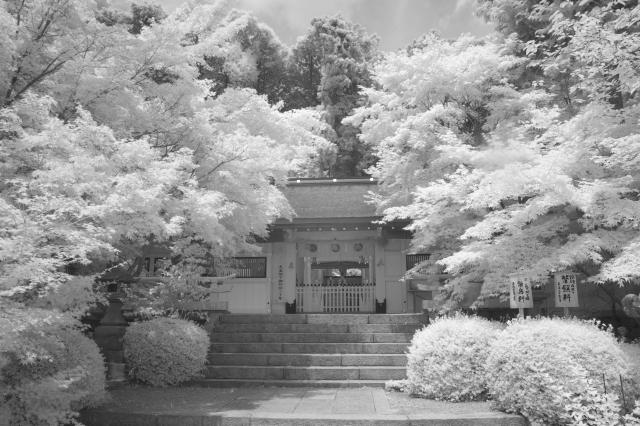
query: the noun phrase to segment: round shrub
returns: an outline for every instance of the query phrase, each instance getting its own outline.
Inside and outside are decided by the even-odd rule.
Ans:
[[[427,398],[452,401],[464,401],[482,399],[486,394],[486,381],[484,365],[490,346],[501,326],[482,318],[459,315],[454,317],[444,317],[437,319],[426,327],[416,332],[409,347],[407,371],[407,388],[410,393]]]
[[[39,309],[15,309],[0,312],[0,344],[0,371],[1,375],[0,398],[6,403],[0,413],[13,425],[56,425],[73,423],[79,409],[98,404],[105,396],[105,369],[103,359],[95,342],[82,334],[76,321],[69,316]]]
[[[142,382],[157,386],[174,385],[197,377],[205,365],[209,343],[208,334],[200,327],[189,321],[169,318],[157,318],[152,320],[134,323],[128,327],[124,337],[124,355],[129,368],[129,375]]]
[[[522,414],[535,424],[569,424],[587,412],[600,416],[602,421],[611,413],[611,399],[604,396],[603,375],[606,382],[607,392],[614,393],[619,390],[619,374],[626,376],[629,371],[629,365],[618,343],[611,333],[598,328],[597,324],[576,319],[546,318],[529,319],[512,320],[493,343],[487,362],[488,384],[490,393],[498,409],[508,412]]]

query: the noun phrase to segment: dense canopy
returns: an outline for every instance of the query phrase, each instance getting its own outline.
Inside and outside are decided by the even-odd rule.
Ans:
[[[573,269],[594,282],[628,283],[640,277],[640,156],[638,84],[640,7],[633,1],[601,2],[479,0],[477,13],[496,25],[496,33],[482,39],[466,35],[450,41],[429,32],[400,52],[379,52],[377,37],[339,16],[316,18],[294,46],[283,45],[272,30],[249,13],[231,9],[226,2],[193,2],[168,14],[158,6],[134,4],[129,12],[111,7],[109,1],[53,0],[3,0],[0,11],[0,292],[21,303],[79,305],[91,299],[93,276],[116,264],[133,266],[142,246],[152,240],[170,245],[183,268],[193,268],[204,255],[227,255],[250,247],[274,219],[292,214],[281,188],[288,176],[373,176],[381,183],[372,201],[386,220],[408,220],[415,251],[442,253],[441,265],[451,274],[442,301],[453,309],[472,286],[482,296],[504,295],[509,275],[518,271],[543,284],[554,271]],[[71,288],[77,289],[76,295],[54,296]]]

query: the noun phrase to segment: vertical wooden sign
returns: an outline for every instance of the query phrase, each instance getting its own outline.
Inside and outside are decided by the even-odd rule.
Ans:
[[[528,277],[518,274],[514,274],[510,276],[510,307],[513,309],[519,309],[519,316],[524,317],[524,308],[533,308],[533,300],[531,282]]]
[[[554,274],[555,300],[555,306],[564,308],[564,315],[568,317],[568,307],[579,307],[577,280],[576,274],[569,272],[562,272]]]

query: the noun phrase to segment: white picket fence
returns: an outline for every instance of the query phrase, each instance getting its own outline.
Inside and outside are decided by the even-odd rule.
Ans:
[[[367,283],[367,284],[355,286],[330,286],[310,285],[300,286],[296,287],[296,311],[300,313],[320,312],[329,313],[346,313],[369,312],[375,312],[375,283]]]

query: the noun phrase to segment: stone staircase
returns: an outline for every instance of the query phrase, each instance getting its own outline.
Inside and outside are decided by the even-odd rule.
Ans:
[[[414,332],[426,322],[426,317],[421,314],[312,314],[256,315],[226,314],[211,334],[211,348],[204,378],[196,383],[207,386],[230,386],[253,385],[337,387],[383,386],[386,380],[406,378],[406,350]]]

